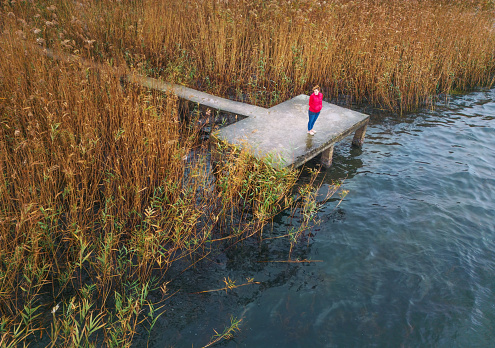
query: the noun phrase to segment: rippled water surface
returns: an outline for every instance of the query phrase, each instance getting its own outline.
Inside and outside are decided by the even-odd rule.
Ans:
[[[326,172],[326,181],[347,178],[342,186],[350,193],[337,208],[335,200],[328,202],[319,214],[322,224],[314,228],[315,236],[294,251],[294,256],[322,261],[302,264],[258,262],[270,260],[288,260],[288,245],[278,238],[261,244],[251,243],[216,256],[208,263],[186,273],[171,286],[181,291],[169,300],[166,311],[154,331],[158,335],[150,341],[152,346],[199,347],[205,345],[216,331],[222,331],[232,316],[243,319],[234,339],[219,345],[226,347],[423,347],[493,347],[495,343],[495,177],[495,90],[455,98],[446,107],[401,118],[375,117],[368,129],[363,150],[349,150],[348,141],[336,147],[333,168]],[[262,284],[248,285],[226,293],[221,291],[197,296],[188,293],[223,287],[223,277],[229,277],[238,284],[246,283],[246,278],[251,277]],[[286,232],[288,216],[282,216],[267,237]]]

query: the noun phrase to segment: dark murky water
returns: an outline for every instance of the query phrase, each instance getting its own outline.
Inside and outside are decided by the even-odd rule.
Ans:
[[[347,178],[343,187],[351,192],[336,209],[336,201],[329,202],[319,214],[322,224],[315,228],[316,236],[298,247],[292,256],[323,261],[305,264],[265,263],[257,261],[288,260],[288,242],[276,239],[229,249],[226,254],[213,257],[211,262],[189,271],[171,285],[178,293],[166,303],[167,310],[153,330],[150,347],[203,347],[214,334],[214,329],[221,332],[232,316],[244,319],[234,339],[219,345],[227,347],[494,347],[495,337],[495,90],[454,98],[447,107],[402,118],[378,118],[369,126],[363,150],[349,150],[349,141],[341,143],[335,150],[334,166],[326,172],[327,180]],[[188,293],[224,287],[223,278],[228,276],[238,284],[246,283],[246,278],[251,277],[262,284],[244,286],[232,291],[193,295]],[[287,232],[287,216],[281,216],[272,231],[267,231],[264,237],[274,236]]]

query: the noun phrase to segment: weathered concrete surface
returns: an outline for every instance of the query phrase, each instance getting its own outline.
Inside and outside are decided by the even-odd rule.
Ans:
[[[186,87],[169,83],[152,78],[138,75],[129,75],[125,78],[130,82],[136,83],[149,88],[159,90],[166,92],[172,92],[179,97],[217,110],[229,112],[235,114],[254,118],[262,116],[267,113],[268,109],[231,100],[215,96],[199,91]]]
[[[217,138],[239,146],[249,148],[257,158],[271,156],[276,167],[280,168],[290,166],[298,167],[360,128],[365,127],[370,116],[325,102],[313,129],[318,132],[313,136],[307,134],[308,110],[309,95],[299,95],[299,96],[270,108],[267,113],[261,113],[257,118],[247,118],[227,127],[221,128],[214,134]]]
[[[241,147],[250,149],[255,156],[259,158],[269,156],[272,160],[273,165],[278,168],[290,166],[297,167],[331,147],[336,143],[357,130],[355,144],[360,146],[364,139],[365,129],[370,116],[325,102],[319,117],[313,129],[318,132],[313,136],[307,134],[308,110],[309,95],[301,95],[268,109],[218,97],[186,87],[172,84],[152,78],[136,75],[128,75],[126,80],[149,88],[173,93],[182,98],[219,110],[246,117],[242,120],[218,130],[212,135],[216,138]],[[324,164],[330,165],[332,160],[330,151],[326,151],[323,160]]]
[[[222,98],[182,86],[139,75],[126,75],[126,80],[149,88],[173,93],[182,98],[219,110],[242,116],[247,118],[217,131],[213,136],[239,146],[251,148],[256,157],[272,156],[275,167],[299,166],[320,153],[325,151],[322,160],[324,164],[330,165],[332,161],[332,152],[330,148],[337,142],[353,132],[357,131],[353,140],[354,145],[361,146],[364,140],[366,126],[369,116],[330,104],[323,101],[323,108],[314,128],[317,132],[315,136],[308,135],[306,131],[308,119],[307,115],[309,96],[301,95],[268,109]],[[91,67],[100,68],[98,64],[82,60],[75,56],[56,53],[47,49],[42,51],[53,59],[71,61],[78,61]]]

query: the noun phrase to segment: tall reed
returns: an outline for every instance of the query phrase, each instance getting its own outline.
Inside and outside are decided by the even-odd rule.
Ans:
[[[147,300],[150,291],[161,291],[166,299],[167,270],[179,259],[191,266],[210,251],[215,242],[239,241],[261,231],[276,213],[296,205],[292,193],[298,174],[290,171],[275,172],[265,161],[255,161],[246,153],[229,150],[217,170],[218,179],[213,181],[206,146],[198,141],[198,130],[180,123],[177,97],[122,84],[118,76],[136,70],[214,93],[268,106],[309,90],[315,82],[323,86],[327,98],[349,97],[354,102],[368,102],[388,109],[407,110],[431,102],[436,95],[493,83],[495,42],[492,2],[466,1],[268,0],[207,1],[180,0],[90,1],[4,1],[0,11],[0,345],[9,347],[46,338],[52,346],[89,345],[129,346],[144,315],[150,313],[149,327],[156,323],[156,304]],[[300,188],[303,225],[288,232],[292,247],[318,209],[313,185]],[[76,63],[52,61],[32,46],[49,47],[104,62],[106,67],[97,69]]]
[[[245,0],[231,1],[159,0],[118,2],[110,1],[91,1],[69,2],[56,0],[49,2],[39,2],[38,6],[15,5],[13,11],[40,30],[38,37],[46,44],[62,43],[67,50],[85,52],[97,58],[121,59],[145,72],[210,92],[268,106],[308,91],[316,83],[322,85],[327,98],[347,97],[351,101],[368,103],[388,109],[407,110],[430,103],[438,95],[480,86],[491,86],[494,74],[495,33],[493,26],[493,1],[453,1],[424,0],[418,1],[372,0]]]
[[[208,159],[208,144],[199,141],[198,129],[180,121],[177,97],[122,84],[120,78],[124,71],[109,64],[97,68],[70,61],[56,61],[43,54],[33,45],[39,33],[18,17],[20,11],[1,15],[0,53],[0,261],[0,346],[12,347],[31,342],[54,346],[130,346],[138,325],[148,318],[148,329],[156,323],[158,303],[149,301],[149,292],[161,292],[163,298],[167,298],[167,270],[179,259],[189,267],[209,253],[217,242],[236,242],[259,232],[274,215],[295,203],[291,195],[298,173],[291,171],[277,172],[265,163],[256,161],[246,153],[229,150],[218,168],[220,175],[214,180]]]

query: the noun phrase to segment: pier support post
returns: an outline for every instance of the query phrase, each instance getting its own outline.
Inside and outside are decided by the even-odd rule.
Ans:
[[[365,135],[368,122],[366,122],[362,127],[358,128],[355,132],[354,139],[353,137],[352,145],[359,147],[362,147],[364,140]]]
[[[321,157],[321,163],[323,166],[328,168],[329,167],[332,165],[333,157],[334,146],[333,145],[331,146],[322,152]]]
[[[217,143],[217,139],[212,137],[210,140],[210,162],[212,171],[215,177],[215,179],[217,179],[218,169],[221,159],[221,155],[218,149]]]

